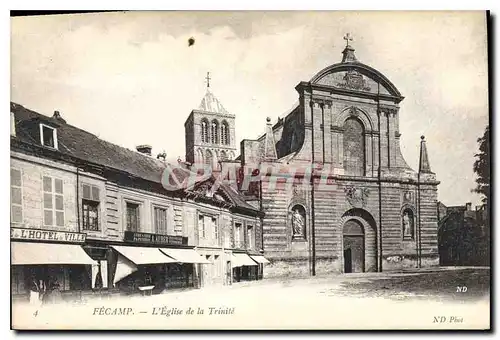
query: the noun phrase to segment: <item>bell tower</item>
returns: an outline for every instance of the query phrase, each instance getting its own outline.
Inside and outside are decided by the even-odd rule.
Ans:
[[[233,160],[236,156],[235,129],[235,116],[227,111],[213,93],[210,88],[210,73],[207,71],[206,84],[206,92],[198,108],[191,111],[185,123],[185,137],[186,161],[191,163],[201,164],[201,163],[210,165],[213,169],[217,169],[220,161]]]

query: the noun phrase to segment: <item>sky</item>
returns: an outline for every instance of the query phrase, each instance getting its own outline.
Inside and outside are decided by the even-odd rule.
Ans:
[[[93,133],[106,140],[131,149],[140,144],[152,144],[154,155],[165,150],[169,159],[184,158],[184,123],[190,112],[198,107],[206,89],[205,77],[208,70],[211,75],[210,88],[228,111],[236,115],[236,141],[256,138],[264,132],[268,115],[274,122],[293,107],[299,97],[294,88],[300,81],[308,81],[323,68],[340,61],[345,42],[342,38],[348,31],[354,38],[353,45],[358,60],[382,72],[404,96],[399,114],[402,154],[413,169],[418,169],[420,135],[425,135],[431,167],[439,180],[438,197],[445,205],[479,204],[481,198],[470,191],[476,186],[472,167],[478,147],[477,141],[488,124],[488,94],[486,20],[484,12],[309,12],[287,11],[259,12],[159,12],[142,12],[56,15],[11,18],[11,101],[50,116],[57,109],[68,123]],[[195,38],[195,45],[189,46],[188,39]]]

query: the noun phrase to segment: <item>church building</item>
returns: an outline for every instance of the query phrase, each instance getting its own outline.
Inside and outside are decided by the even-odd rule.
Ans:
[[[341,62],[326,67],[309,80],[300,82],[295,88],[298,93],[298,104],[286,115],[273,124],[268,117],[266,132],[256,140],[242,140],[241,145],[241,166],[259,170],[259,195],[263,213],[263,247],[265,256],[272,262],[266,268],[266,276],[297,275],[312,275],[328,273],[371,272],[439,265],[437,242],[437,187],[439,183],[431,170],[424,135],[420,141],[420,156],[418,172],[409,167],[402,155],[400,148],[401,134],[399,130],[400,103],[404,98],[395,85],[380,72],[358,60],[350,43],[352,37],[345,35],[346,44]],[[206,124],[211,124],[214,115],[206,115]],[[202,118],[195,112],[195,121],[200,122]],[[199,155],[203,154],[208,149],[200,149]]]

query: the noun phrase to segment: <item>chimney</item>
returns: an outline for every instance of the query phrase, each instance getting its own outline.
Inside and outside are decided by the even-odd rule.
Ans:
[[[167,157],[166,153],[163,149],[163,151],[157,155],[157,159],[159,159],[163,161],[164,162],[166,161],[166,157]]]
[[[148,145],[138,145],[137,147],[136,145],[136,150],[141,153],[146,155],[151,156],[152,146]]]
[[[66,121],[61,117],[60,112],[56,110],[53,115],[52,118],[63,123],[66,123]]]
[[[11,136],[16,136],[15,118],[15,115],[12,111],[10,114],[11,131]]]
[[[471,210],[471,202],[467,202],[465,206],[466,206],[466,210],[469,211]]]

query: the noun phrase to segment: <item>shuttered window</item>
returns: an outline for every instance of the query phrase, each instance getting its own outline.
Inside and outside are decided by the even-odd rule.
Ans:
[[[199,215],[198,220],[198,230],[199,238],[205,238],[205,220],[203,215]]]
[[[235,244],[235,248],[239,248],[242,247],[241,234],[242,224],[240,223],[236,223],[235,226],[235,232],[234,236]]]
[[[226,232],[224,232],[224,247],[229,248],[231,248],[231,234],[228,229],[227,231],[226,229]]]
[[[154,216],[155,230],[157,234],[167,235],[167,210],[164,208],[158,207],[154,207]]]
[[[219,227],[217,223],[217,219],[214,217],[212,217],[211,220],[211,224],[213,228],[214,238],[215,244],[218,245],[219,245]]]
[[[251,226],[247,226],[247,249],[252,249],[254,245],[253,238],[253,227]]]
[[[11,222],[16,223],[23,223],[22,194],[22,174],[20,170],[11,168]]]
[[[83,230],[96,231],[100,231],[99,224],[99,214],[100,196],[100,192],[99,187],[92,185],[83,183],[82,186],[82,220]]]
[[[43,190],[44,212],[44,226],[64,226],[64,204],[63,181],[60,179],[54,178],[47,176],[43,176]]]

